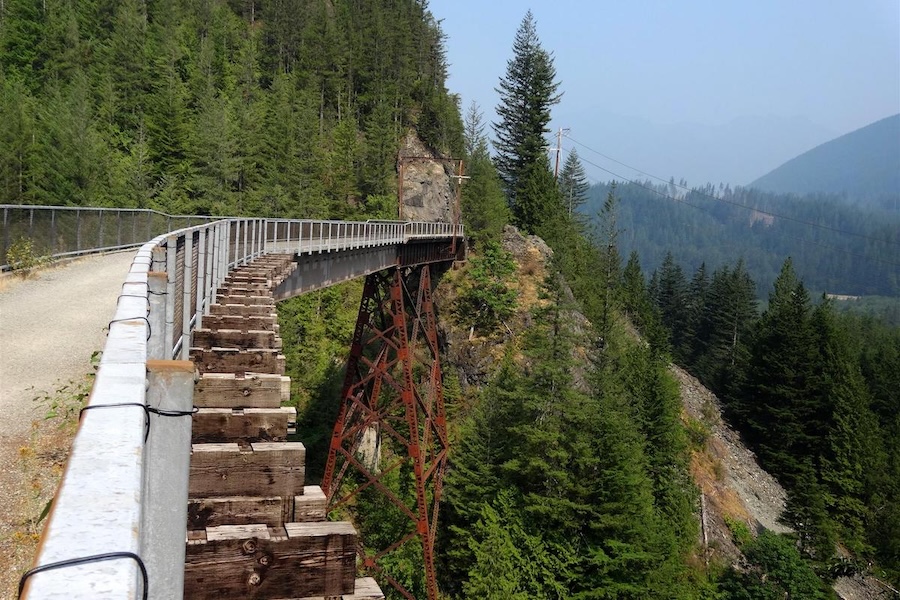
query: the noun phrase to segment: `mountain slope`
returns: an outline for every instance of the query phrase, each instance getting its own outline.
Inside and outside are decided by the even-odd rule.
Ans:
[[[750,186],[766,191],[803,194],[816,192],[845,193],[856,201],[879,199],[888,196],[900,196],[900,113],[874,123],[821,145],[793,159],[753,182]]]

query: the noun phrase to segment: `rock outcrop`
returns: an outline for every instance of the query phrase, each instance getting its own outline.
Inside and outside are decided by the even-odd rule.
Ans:
[[[409,131],[401,148],[399,157],[402,168],[402,220],[441,222],[452,222],[454,217],[455,196],[453,191],[451,177],[452,162],[429,149],[417,136],[414,131]]]

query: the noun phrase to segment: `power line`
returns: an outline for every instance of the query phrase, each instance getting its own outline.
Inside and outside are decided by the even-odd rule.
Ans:
[[[608,160],[646,176],[695,194],[709,198],[716,201],[776,218],[797,223],[803,225],[817,228],[832,232],[855,237],[878,243],[900,246],[900,242],[878,238],[796,218],[753,207],[734,201],[708,194],[697,189],[692,189],[686,186],[669,181],[626,164],[588,146],[573,138],[568,134],[564,135],[574,143]],[[607,172],[609,171],[597,165],[592,165]]]
[[[581,157],[578,157],[581,161],[605,172],[622,181],[644,189],[665,198],[708,213],[705,208],[682,199],[677,198],[653,188],[628,178]],[[809,244],[828,249],[858,258],[900,268],[900,263],[898,263],[862,254],[843,248],[820,242],[789,236],[798,242],[804,244]],[[859,236],[876,241],[884,241],[864,236]],[[739,206],[753,210],[743,205],[737,204]],[[763,211],[756,211],[765,214],[770,214]],[[708,196],[706,193],[701,195]],[[633,170],[640,172],[636,169]]]

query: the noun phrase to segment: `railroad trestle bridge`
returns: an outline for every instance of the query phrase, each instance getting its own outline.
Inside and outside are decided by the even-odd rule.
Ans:
[[[93,387],[32,569],[22,581],[20,598],[37,599],[309,598],[383,599],[372,577],[356,578],[360,569],[397,588],[407,599],[414,596],[380,568],[382,558],[407,543],[421,544],[428,598],[438,597],[432,554],[448,446],[431,275],[465,258],[463,227],[446,223],[371,221],[362,222],[237,218],[215,220],[164,233],[139,247],[123,284]],[[290,441],[297,412],[284,405],[290,392],[275,309],[277,301],[363,276],[365,282],[338,411],[322,486],[306,485],[303,441]],[[351,505],[363,491],[378,493],[410,520],[407,533],[384,548],[366,551],[352,523],[326,520],[328,512]],[[103,215],[99,216],[99,239],[91,244],[90,209],[78,209],[77,249],[63,247],[54,253],[62,256],[134,245],[134,239],[122,241],[122,223],[107,217],[106,236],[115,231],[116,242],[104,241]],[[402,466],[414,475],[415,500],[403,502],[382,479]],[[402,448],[380,464],[361,457],[360,445],[374,435]],[[10,211],[34,224],[36,207],[3,206],[3,256],[10,245]],[[133,213],[132,236],[150,231],[154,221],[169,227],[173,220]],[[58,215],[38,214],[54,227],[50,242],[57,245],[65,208]]]

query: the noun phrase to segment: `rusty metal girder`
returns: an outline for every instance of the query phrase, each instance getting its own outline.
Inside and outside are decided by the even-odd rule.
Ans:
[[[439,506],[447,463],[448,441],[437,333],[429,265],[422,265],[414,268],[399,267],[367,276],[350,351],[338,416],[333,432],[322,487],[328,498],[330,510],[344,508],[351,513],[360,493],[369,490],[382,495],[409,524],[408,530],[387,546],[370,552],[360,547],[359,556],[366,571],[378,575],[407,598],[415,600],[414,595],[382,569],[382,558],[417,539],[422,546],[428,600],[437,600],[437,586],[434,562],[434,547]],[[398,469],[411,474],[415,493],[415,502],[404,501],[384,480]],[[364,436],[377,437],[375,461],[361,457],[359,452]]]

